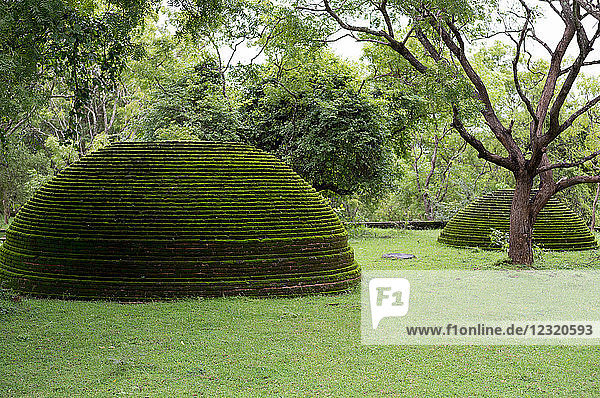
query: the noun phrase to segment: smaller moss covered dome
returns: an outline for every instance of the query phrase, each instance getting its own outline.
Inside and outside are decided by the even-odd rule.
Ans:
[[[439,241],[452,246],[463,247],[479,247],[489,249],[499,248],[492,242],[491,235],[494,229],[508,234],[510,221],[510,212],[513,194],[513,190],[498,190],[479,198],[457,213],[449,222],[440,234]],[[595,249],[598,244],[583,220],[576,214],[557,199],[552,197],[540,213],[534,226],[533,237],[534,243],[546,249],[557,250],[582,250]]]

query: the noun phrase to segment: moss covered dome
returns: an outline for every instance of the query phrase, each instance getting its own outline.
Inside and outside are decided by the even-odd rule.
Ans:
[[[449,245],[461,247],[479,247],[492,249],[498,247],[492,242],[491,235],[493,230],[509,233],[510,213],[513,194],[513,190],[499,190],[488,194],[476,200],[460,211],[452,218],[440,234],[439,241]],[[552,197],[540,213],[534,226],[533,237],[534,243],[546,249],[559,250],[584,250],[597,248],[597,244],[589,229],[581,218],[557,199]]]
[[[86,156],[66,169],[42,187],[20,211],[7,231],[6,240],[0,250],[0,277],[20,292],[36,295],[81,298],[145,299],[190,296],[255,295],[292,295],[317,292],[334,292],[346,289],[358,281],[360,272],[347,241],[346,231],[332,210],[314,189],[289,168],[270,155],[246,145],[230,143],[193,142],[135,142],[115,144]]]

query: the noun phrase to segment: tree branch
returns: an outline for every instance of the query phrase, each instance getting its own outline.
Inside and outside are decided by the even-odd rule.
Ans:
[[[584,113],[591,109],[593,107],[600,102],[600,94],[589,101],[582,107],[579,109],[560,125],[559,129],[559,133],[562,132],[572,125],[575,120]]]
[[[578,4],[584,9],[591,15],[595,18],[600,21],[600,6],[597,4],[590,3],[589,1],[583,0],[575,0],[577,4]]]
[[[548,52],[551,57],[554,55],[554,52],[547,43],[542,40],[536,35],[534,30],[533,29],[531,35],[528,36],[537,42]]]
[[[498,165],[512,171],[516,170],[517,164],[508,159],[495,154],[487,150],[481,141],[480,141],[468,132],[460,119],[456,105],[453,105],[453,117],[452,126],[468,144],[474,148],[478,153],[478,157]]]
[[[383,38],[388,41],[390,47],[397,52],[413,66],[418,72],[423,73],[427,71],[427,67],[419,61],[416,57],[403,43],[398,41],[388,33],[382,30],[380,31],[374,30],[367,27],[348,24],[332,9],[328,0],[324,0],[325,11],[344,29],[351,31],[365,33],[374,36]]]
[[[496,137],[508,152],[513,162],[517,162],[524,163],[524,157],[521,151],[511,135],[511,131],[503,125],[497,116],[493,107],[486,87],[481,78],[474,69],[467,58],[465,53],[460,46],[455,43],[450,35],[442,25],[436,20],[430,17],[430,22],[435,30],[439,32],[442,39],[451,52],[456,56],[463,70],[475,88],[478,98],[483,104],[485,109],[482,112],[486,122]],[[446,21],[453,31],[455,36],[461,37],[457,29],[451,22]],[[513,168],[512,163],[509,169]],[[462,42],[461,38],[458,42]]]
[[[532,146],[532,155],[529,164],[529,168],[534,169],[538,167],[544,156],[546,146],[555,138],[547,134],[542,134],[542,129],[550,106],[550,102],[554,95],[557,80],[560,74],[562,60],[570,43],[575,35],[576,29],[575,25],[572,20],[566,16],[569,12],[569,4],[567,0],[560,0],[563,10],[560,15],[566,25],[564,29],[563,34],[553,53],[547,75],[545,84],[542,90],[536,111],[539,122],[536,129],[530,129],[530,139]]]
[[[434,148],[432,156],[430,162],[430,169],[428,174],[425,180],[425,187],[428,189],[432,178],[434,174],[436,166],[437,160],[438,152],[440,141],[436,134],[434,138]]]
[[[467,146],[467,142],[463,140],[462,145],[453,154],[447,161],[445,168],[440,173],[442,177],[441,185],[437,192],[435,196],[436,200],[440,201],[444,198],[448,188],[448,177],[450,169],[455,160],[464,152]]]
[[[560,111],[565,102],[568,95],[571,90],[576,79],[580,72],[581,67],[587,56],[591,50],[590,41],[587,36],[586,32],[579,19],[579,14],[578,7],[574,4],[573,20],[572,22],[575,27],[579,49],[579,53],[568,74],[549,112],[549,126],[547,135],[551,142],[560,132],[559,119]],[[560,74],[560,64],[559,66],[558,74]]]
[[[587,183],[600,183],[600,174],[595,176],[577,176],[569,178],[564,178],[558,181],[556,185],[555,192],[559,192],[565,189],[578,184]]]
[[[394,37],[393,25],[392,24],[390,17],[387,11],[387,0],[381,0],[381,4],[377,7],[382,15],[384,19],[386,26],[388,30],[388,34],[392,37]]]
[[[415,30],[415,36],[432,59],[437,62],[441,61],[441,55],[435,47],[420,28],[416,27]]]
[[[596,65],[600,64],[600,60],[596,60],[592,61],[585,62],[580,66],[582,67]],[[560,74],[562,75],[569,72],[571,70],[572,66],[572,65],[568,67],[562,70],[561,70]]]
[[[264,52],[270,41],[275,35],[274,34],[275,30],[284,18],[282,17],[281,17],[276,20],[274,25],[273,27],[267,36],[264,43],[261,46],[257,54],[254,55],[249,64],[252,65],[255,60]],[[267,28],[267,26],[265,26],[263,30],[261,32],[260,37],[264,37],[263,36]],[[228,63],[231,62],[231,59],[233,56],[234,51]],[[237,49],[237,45],[236,43],[236,47]]]
[[[569,168],[579,166],[595,158],[600,154],[600,150],[599,150],[575,162],[568,163],[566,162],[554,164],[547,166],[539,168],[536,174],[543,173],[543,172],[559,168]]]
[[[516,51],[515,56],[512,62],[513,76],[514,81],[517,92],[519,96],[525,105],[529,113],[533,120],[534,127],[537,131],[537,126],[539,122],[536,114],[534,110],[531,101],[527,97],[523,91],[519,80],[518,73],[518,65],[521,53],[521,47],[523,46],[526,36],[531,16],[531,11],[522,1],[522,3],[526,10],[526,20],[520,33],[519,39],[516,43]]]

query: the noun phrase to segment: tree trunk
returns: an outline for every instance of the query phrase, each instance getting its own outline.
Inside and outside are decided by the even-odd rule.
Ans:
[[[534,260],[533,255],[533,244],[532,240],[533,230],[533,220],[531,208],[530,197],[533,183],[533,179],[526,175],[516,177],[516,184],[513,197],[510,216],[509,245],[509,256],[513,264],[532,265]]]
[[[424,211],[426,219],[427,220],[432,221],[435,219],[432,202],[426,193],[422,194],[422,198],[424,206]]]

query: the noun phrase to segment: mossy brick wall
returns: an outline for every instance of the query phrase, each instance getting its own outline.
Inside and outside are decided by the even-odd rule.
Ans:
[[[65,170],[40,189],[18,214],[6,233],[7,239],[0,249],[0,276],[18,291],[35,295],[80,298],[146,299],[191,296],[258,295],[293,295],[309,293],[342,291],[359,282],[360,272],[347,241],[346,231],[329,206],[314,189],[289,168],[270,155],[248,146],[230,143],[192,142],[117,143],[85,157]]]
[[[491,249],[495,248],[491,239],[492,230],[498,230],[506,233],[509,231],[510,211],[513,194],[513,190],[499,190],[488,194],[474,201],[454,216],[440,234],[439,241],[449,245],[461,247],[479,247]],[[557,199],[552,198],[542,210],[534,226],[533,237],[534,243],[546,249],[557,250],[584,250],[597,248],[597,244],[594,237],[581,218]]]

